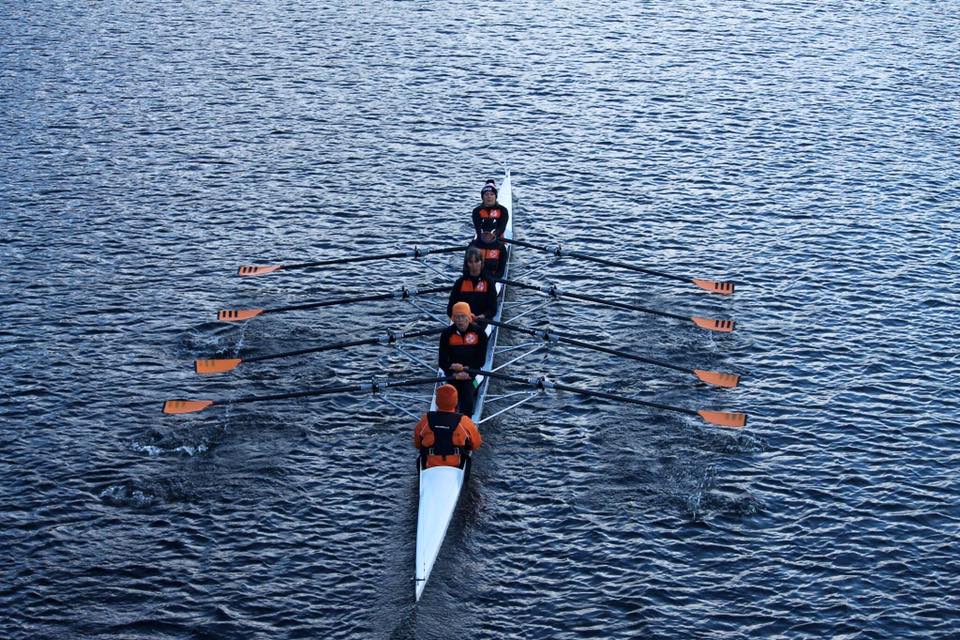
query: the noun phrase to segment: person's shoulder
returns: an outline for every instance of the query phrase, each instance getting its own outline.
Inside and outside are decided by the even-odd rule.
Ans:
[[[473,421],[471,417],[461,414],[462,416],[460,421],[460,425],[469,430],[471,429],[479,432],[478,425]]]

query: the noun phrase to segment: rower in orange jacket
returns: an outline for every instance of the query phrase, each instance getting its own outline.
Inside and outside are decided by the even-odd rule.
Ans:
[[[458,397],[457,389],[448,383],[437,389],[436,396],[437,411],[431,411],[425,414],[415,426],[413,440],[414,446],[420,450],[421,467],[426,468],[440,466],[462,467],[471,452],[479,449],[482,444],[482,438],[476,424],[467,416],[456,412]]]

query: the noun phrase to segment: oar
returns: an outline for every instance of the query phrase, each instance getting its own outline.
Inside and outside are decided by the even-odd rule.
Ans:
[[[506,279],[500,279],[499,281],[511,286],[536,290],[547,294],[555,298],[566,297],[622,309],[641,312],[686,321],[691,321],[698,326],[705,329],[718,332],[733,332],[735,325],[735,320],[712,319],[698,316],[684,316],[667,312],[659,311],[636,305],[607,300],[588,295],[565,291],[561,291],[558,287],[552,285],[548,287],[533,285]]]
[[[247,358],[232,358],[200,359],[195,361],[195,371],[199,374],[206,375],[224,373],[233,370],[242,363],[250,363],[320,352],[363,345],[395,343],[405,338],[411,338],[442,333],[444,326],[428,329],[404,333],[404,332],[388,330],[386,334],[376,337],[329,344],[310,348]]]
[[[222,310],[218,311],[218,321],[231,322],[245,321],[263,314],[305,310],[351,303],[393,299],[400,299],[405,300],[414,296],[450,291],[450,286],[443,286],[424,289],[403,287],[400,291],[381,294],[375,294],[364,296],[353,296],[345,298],[321,301],[298,305],[265,309],[259,308]]]
[[[261,266],[251,265],[239,267],[237,275],[243,277],[264,275],[282,270],[288,271],[290,270],[332,266],[350,263],[355,263],[408,257],[417,258],[433,254],[446,253],[465,250],[464,246],[460,246],[431,249],[422,249],[416,246],[411,250],[399,252],[365,256],[357,256],[345,258],[285,265],[265,265]]]
[[[166,400],[163,406],[163,414],[182,414],[198,412],[213,406],[221,406],[299,398],[311,397],[341,393],[371,392],[376,393],[388,388],[422,385],[441,382],[450,379],[433,376],[395,381],[374,381],[367,383],[326,387],[284,394],[260,396],[250,396],[219,401],[211,400]]]
[[[489,320],[488,323],[509,330],[527,334],[541,339],[548,342],[557,342],[638,361],[686,373],[692,373],[700,380],[711,385],[727,388],[735,388],[738,384],[740,376],[735,374],[697,369],[689,369],[666,362],[649,358],[624,351],[601,346],[596,344],[585,342],[568,337],[551,330],[537,330],[497,321]]]
[[[553,254],[558,257],[565,255],[609,266],[613,266],[683,282],[690,282],[703,289],[710,292],[725,295],[733,295],[735,288],[735,283],[731,281],[720,281],[695,277],[674,275],[630,264],[592,256],[578,252],[563,249],[559,244],[552,248],[514,239],[504,239],[505,242]]]
[[[528,379],[507,375],[492,371],[467,369],[472,376],[478,374],[531,386],[544,390],[551,389],[570,392],[589,397],[596,397],[649,407],[667,411],[677,412],[700,417],[708,423],[727,428],[741,428],[745,426],[747,421],[747,415],[743,413],[727,412],[708,409],[693,410],[679,407],[646,401],[621,395],[575,387],[553,382],[542,376],[536,378]]]

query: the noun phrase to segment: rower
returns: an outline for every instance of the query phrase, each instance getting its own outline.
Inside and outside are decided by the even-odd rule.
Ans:
[[[484,270],[492,279],[496,280],[502,277],[506,268],[507,260],[507,246],[496,236],[497,222],[492,218],[485,218],[480,220],[480,228],[479,237],[471,242],[469,246],[478,248],[483,252],[484,262]]]
[[[466,251],[463,269],[463,274],[454,284],[450,293],[447,308],[447,315],[451,317],[454,304],[458,302],[466,302],[475,313],[473,320],[482,328],[486,327],[486,322],[496,315],[498,299],[496,285],[490,277],[483,272],[484,260],[482,251],[476,247],[470,246]]]
[[[454,376],[452,384],[457,389],[459,400],[459,412],[469,416],[473,414],[475,400],[474,379],[465,369],[482,369],[486,356],[488,338],[484,330],[472,321],[471,307],[465,302],[458,302],[453,305],[451,319],[453,323],[440,334],[438,360],[439,367],[448,376]]]
[[[455,387],[448,383],[439,387],[436,392],[436,401],[437,411],[428,411],[416,424],[413,438],[414,446],[420,450],[420,468],[442,466],[462,467],[469,457],[470,452],[477,450],[482,444],[482,438],[476,425],[470,417],[457,412],[458,393]]]
[[[477,238],[481,232],[480,224],[482,220],[489,218],[495,220],[497,225],[496,230],[496,236],[502,240],[508,223],[509,215],[508,209],[497,201],[497,197],[498,193],[495,180],[489,178],[481,190],[482,203],[473,209],[472,216],[472,220]]]

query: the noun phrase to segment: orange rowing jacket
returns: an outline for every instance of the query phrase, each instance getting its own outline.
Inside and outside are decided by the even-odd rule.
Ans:
[[[451,443],[454,449],[462,449],[466,451],[474,451],[482,445],[482,438],[476,424],[468,417],[454,412],[442,411],[433,411],[424,415],[415,426],[413,438],[414,446],[426,455],[426,468],[437,466],[451,466],[458,467],[461,463],[461,455],[455,452],[443,455],[439,452],[433,454],[431,450],[438,441],[446,441]],[[439,438],[435,430],[446,430],[452,429],[449,435],[442,434]],[[459,416],[459,421],[453,421]]]

